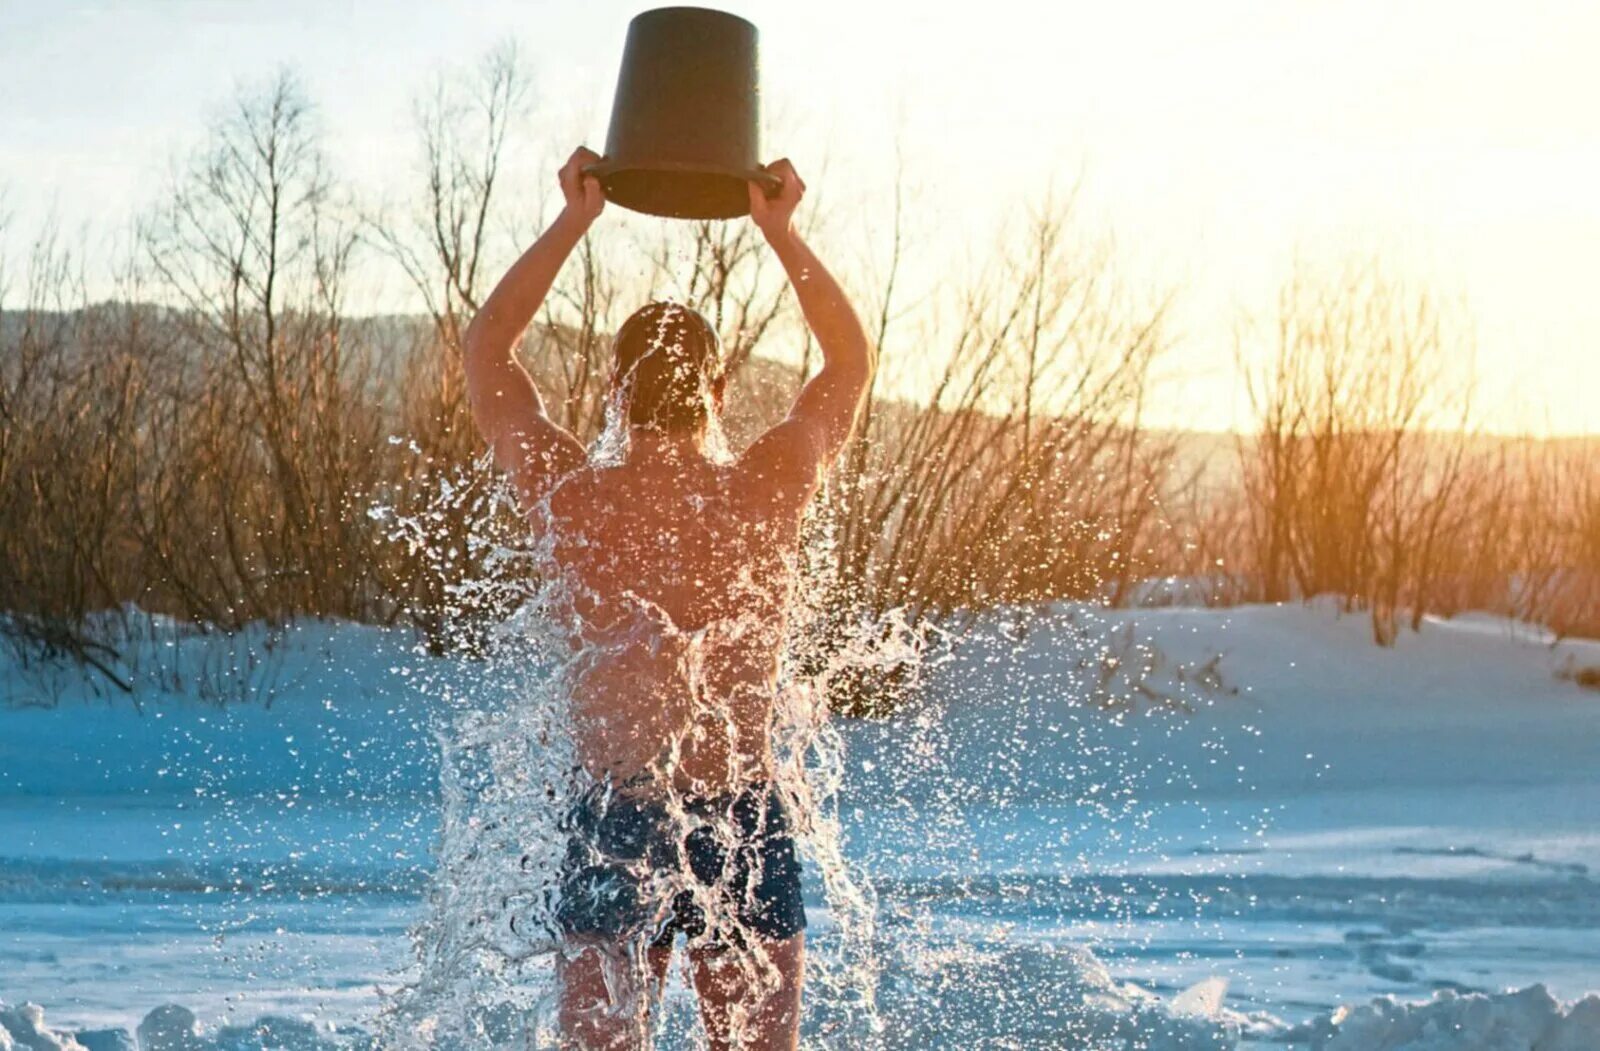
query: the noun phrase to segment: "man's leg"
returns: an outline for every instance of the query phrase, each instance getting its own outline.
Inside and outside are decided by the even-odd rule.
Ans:
[[[763,978],[764,965],[753,953],[733,947],[691,950],[695,987],[712,1051],[794,1051],[798,1048],[804,959],[804,932],[782,941],[761,940],[761,946],[771,966],[776,968],[778,981],[775,990]]]
[[[572,946],[557,955],[556,971],[559,993],[558,1019],[562,1048],[568,1051],[641,1051],[650,1047],[652,1028],[652,1008],[662,989],[672,953],[671,943],[638,947],[620,943],[590,943]]]

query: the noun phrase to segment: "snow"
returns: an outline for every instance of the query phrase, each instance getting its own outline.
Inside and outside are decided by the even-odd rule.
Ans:
[[[1305,1042],[1318,1051],[1592,1051],[1600,1034],[1600,996],[1591,996],[1574,1005],[1562,1005],[1540,984],[1511,994],[1462,996],[1446,990],[1429,1002],[1406,1004],[1385,997],[1355,1008],[1343,1008],[1288,1035],[1297,1042]]]
[[[881,999],[897,1046],[956,1046],[1006,1038],[1019,1047],[1231,1047],[1241,1039],[1329,1049],[1600,1048],[1600,964],[1600,695],[1560,676],[1563,667],[1600,665],[1600,643],[1553,640],[1489,616],[1430,622],[1389,651],[1372,646],[1365,621],[1319,606],[1106,610],[1064,606],[985,613],[957,633],[964,643],[928,668],[923,705],[894,720],[847,725],[849,775],[841,803],[851,856],[878,886],[886,967]],[[282,643],[270,702],[214,704],[153,675],[133,702],[58,683],[54,707],[22,705],[38,674],[0,666],[0,840],[0,999],[47,1004],[55,1029],[31,1006],[0,1013],[0,1048],[133,1047],[195,1048],[363,1046],[359,1024],[406,961],[405,927],[415,919],[434,829],[437,756],[428,732],[434,700],[409,685],[440,671],[399,632],[313,622]],[[1112,705],[1097,711],[1082,685],[1102,676]],[[829,931],[815,888],[807,887],[819,939]],[[689,1007],[679,994],[669,1007],[686,1027]],[[494,689],[450,668],[463,688]],[[1014,1001],[969,991],[1017,989]]]
[[[1077,977],[1097,1006],[1064,1024],[1060,1018],[1041,1017],[1024,991],[1037,970],[1020,975],[1016,1000],[976,1005],[952,996],[922,1001],[931,1007],[922,1020],[896,1019],[910,1028],[897,1028],[897,1047],[941,1046],[964,1037],[980,1041],[1008,1012],[1023,1016],[1034,1030],[1007,1046],[1062,1047],[1064,1038],[1081,1048],[1139,1048],[1145,1051],[1236,1047],[1241,1030],[1269,1042],[1319,1051],[1593,1051],[1600,1036],[1600,996],[1590,996],[1575,1004],[1562,1004],[1540,984],[1512,993],[1459,995],[1446,990],[1428,1002],[1406,1003],[1385,997],[1359,1007],[1340,1009],[1304,1025],[1274,1032],[1220,1007],[1221,983],[1210,981],[1166,1004],[1135,986],[1116,984],[1094,958],[1083,954],[1075,960]],[[271,1015],[248,1025],[207,1030],[190,1010],[170,1003],[153,1009],[138,1025],[135,1039],[124,1030],[54,1031],[44,1022],[42,1008],[32,1003],[9,1009],[0,1004],[0,1051],[238,1051],[271,1048],[287,1051],[326,1051],[374,1046],[371,1037],[354,1027],[335,1028]],[[939,960],[942,992],[957,988],[973,961]]]

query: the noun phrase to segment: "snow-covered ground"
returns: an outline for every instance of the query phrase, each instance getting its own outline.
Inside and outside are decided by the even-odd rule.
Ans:
[[[846,726],[848,778],[840,802],[849,855],[878,890],[888,1046],[1229,1047],[1239,1038],[1326,1048],[1600,1048],[1600,998],[1575,1004],[1600,981],[1600,696],[1557,674],[1569,665],[1600,665],[1600,643],[1550,643],[1493,618],[1432,622],[1390,651],[1371,646],[1364,621],[1317,606],[1105,611],[1068,607],[986,615],[964,629],[950,659],[932,662],[918,702],[897,719]],[[314,1046],[331,1025],[361,1024],[410,960],[405,928],[418,917],[437,818],[437,762],[425,695],[410,686],[423,664],[401,635],[345,625],[308,625],[279,650],[271,703],[211,705],[193,697],[196,674],[166,677],[178,694],[101,699],[0,667],[12,707],[0,709],[0,1002],[45,1004],[46,1017],[0,1013],[0,1047],[54,1047],[29,1030],[128,1029],[164,1002],[191,1009],[219,1047]],[[267,1014],[317,1022],[272,1042],[238,1027]],[[819,890],[810,888],[815,938],[830,933]],[[53,707],[15,706],[39,688],[62,695]]]

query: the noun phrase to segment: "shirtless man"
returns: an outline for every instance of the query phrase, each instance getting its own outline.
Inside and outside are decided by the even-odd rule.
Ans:
[[[556,912],[564,943],[557,964],[563,1041],[573,1049],[647,1047],[651,1005],[660,990],[678,931],[685,934],[703,1021],[714,1050],[798,1047],[805,919],[789,815],[775,784],[771,728],[776,678],[804,511],[853,430],[874,371],[876,355],[842,289],[791,226],[806,186],[786,159],[767,167],[783,184],[771,199],[750,184],[751,216],[784,267],[825,360],[784,419],[730,463],[709,458],[705,439],[724,392],[719,344],[712,326],[687,307],[655,302],[629,318],[617,332],[611,384],[628,422],[627,452],[619,463],[591,463],[581,442],[549,419],[537,390],[512,353],[566,259],[605,206],[601,186],[582,169],[599,157],[580,147],[559,173],[566,208],[487,298],[467,332],[464,358],[475,421],[540,527],[554,531],[554,558],[568,582],[579,655],[569,684],[575,742],[589,784],[564,823],[570,837]],[[651,896],[664,872],[672,894]]]

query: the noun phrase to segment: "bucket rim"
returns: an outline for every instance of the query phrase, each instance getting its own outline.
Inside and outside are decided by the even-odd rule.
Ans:
[[[630,24],[647,17],[679,12],[692,12],[696,14],[707,14],[719,16],[738,21],[754,30],[757,28],[751,20],[731,11],[694,4],[671,4],[647,9],[636,14],[630,20]]]
[[[674,161],[631,161],[603,158],[582,168],[582,174],[602,177],[624,171],[663,172],[729,176],[755,182],[770,190],[781,189],[782,180],[763,168],[739,168],[709,163]]]

